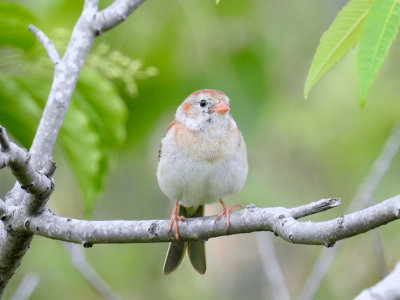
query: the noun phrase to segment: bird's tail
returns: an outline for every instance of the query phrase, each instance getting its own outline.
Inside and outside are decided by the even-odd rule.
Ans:
[[[164,275],[167,275],[174,271],[180,264],[185,254],[186,248],[188,249],[188,254],[190,261],[192,265],[200,274],[204,274],[206,270],[205,241],[197,241],[181,242],[171,242],[169,246],[164,265],[163,271]],[[184,207],[179,205],[179,215],[186,217],[200,217],[204,215],[204,205],[198,207],[196,211]]]

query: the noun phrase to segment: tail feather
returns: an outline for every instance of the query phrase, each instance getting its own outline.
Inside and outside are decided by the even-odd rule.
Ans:
[[[204,274],[206,270],[206,261],[205,246],[205,242],[203,241],[189,241],[188,244],[188,253],[189,259],[191,263],[195,270],[199,272],[200,274]],[[204,207],[203,205],[199,207],[198,207],[196,211],[190,216],[192,217],[202,217],[204,214]]]
[[[187,242],[171,242],[169,246],[165,260],[164,265],[163,271],[164,275],[167,275],[174,271],[180,264],[182,262],[186,249]]]
[[[188,242],[188,253],[189,259],[191,263],[195,270],[199,272],[200,274],[204,274],[206,270],[206,265],[205,246],[205,242],[203,241],[190,241],[192,242]]]
[[[188,242],[171,242],[168,250],[164,265],[163,274],[167,275],[174,271],[180,264],[184,256],[187,246],[189,259],[191,263],[195,270],[199,272],[200,274],[204,274],[206,270],[205,241],[190,241]],[[186,208],[182,206],[179,206],[179,215],[186,217],[200,217],[204,215],[204,205],[198,207],[196,211],[194,211],[190,208]]]

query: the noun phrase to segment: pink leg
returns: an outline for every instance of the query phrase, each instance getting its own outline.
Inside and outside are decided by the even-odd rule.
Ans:
[[[240,204],[236,204],[230,209],[228,208],[224,202],[223,202],[221,198],[219,201],[223,207],[222,211],[218,214],[216,218],[215,223],[221,218],[221,216],[225,214],[226,216],[226,220],[227,230],[230,226],[230,214],[236,207],[240,207],[243,208]]]
[[[172,231],[172,226],[174,226],[175,233],[175,237],[178,241],[179,239],[179,235],[178,220],[184,221],[187,219],[184,217],[179,215],[178,210],[179,212],[179,201],[176,201],[172,214],[169,225],[168,230],[168,236]]]

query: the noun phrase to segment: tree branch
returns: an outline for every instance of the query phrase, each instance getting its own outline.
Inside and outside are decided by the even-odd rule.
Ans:
[[[31,170],[27,174],[26,180],[30,189],[40,185],[28,180],[32,178],[33,173],[46,167],[51,160],[53,148],[63,121],[81,69],[92,44],[99,32],[94,29],[96,24],[104,24],[95,20],[98,9],[98,0],[86,0],[82,13],[75,26],[64,55],[60,60],[57,56],[55,49],[52,45],[51,41],[34,26],[29,27],[43,45],[48,53],[50,58],[55,65],[53,80],[50,92],[32,144],[29,153],[31,158],[30,163]],[[0,227],[0,297],[6,285],[21,261],[30,244],[33,234],[25,230],[18,230],[11,224],[17,220],[28,225],[30,216],[44,208],[48,197],[33,197],[20,188],[20,184],[16,183],[11,191],[6,194],[5,202],[8,206],[5,210],[11,214],[5,217]],[[105,23],[104,27],[111,28],[121,21],[114,21],[118,11],[123,11],[126,18],[141,2],[132,2],[117,0],[101,13],[101,18]],[[11,165],[15,162],[3,152],[0,156],[0,166]],[[7,145],[3,143],[2,150],[6,149]],[[18,209],[8,209],[13,206],[18,206]],[[130,8],[124,11],[124,7]],[[24,156],[18,154],[19,158]]]
[[[40,279],[37,275],[32,273],[27,273],[24,277],[14,294],[10,300],[27,300],[29,299],[39,283]]]
[[[323,199],[303,206],[292,208],[275,207],[267,208],[259,208],[252,204],[241,210],[231,214],[231,226],[227,232],[225,221],[215,222],[215,216],[195,218],[180,222],[180,240],[206,240],[210,238],[232,234],[247,233],[257,231],[272,231],[278,236],[289,242],[301,244],[324,245],[331,248],[336,241],[362,233],[395,220],[399,218],[400,210],[400,194],[373,206],[329,221],[317,222],[301,222],[296,219],[318,212],[337,206],[339,203],[338,199]],[[86,247],[99,243],[136,243],[169,242],[175,239],[173,234],[168,235],[168,228],[169,220],[152,220],[130,221],[125,220],[95,221],[79,220],[57,216],[45,210],[42,214],[27,219],[15,218],[10,220],[10,226],[16,230],[27,230],[38,235],[58,240],[79,243]]]
[[[347,212],[359,209],[368,205],[372,205],[372,198],[375,190],[383,178],[392,162],[400,147],[400,124],[398,123],[394,125],[392,130],[384,144],[380,153],[374,162],[368,174],[359,187],[347,210]],[[317,261],[314,265],[310,273],[298,298],[298,300],[309,300],[313,299],[322,281],[330,267],[340,246],[340,244],[333,249],[324,249],[321,253]]]
[[[64,246],[70,257],[73,264],[78,271],[83,275],[86,280],[94,289],[97,293],[105,299],[110,300],[118,300],[120,299],[110,288],[106,282],[102,279],[88,262],[86,259],[85,254],[82,248],[77,245],[69,243],[64,243]]]
[[[261,233],[261,232],[257,234],[257,240],[258,248],[263,267],[263,269],[272,292],[273,298],[276,300],[290,300],[290,295],[285,283],[284,277],[281,269],[271,236],[269,234]]]
[[[40,29],[33,25],[29,25],[28,28],[37,38],[38,40],[43,46],[47,52],[47,54],[50,59],[55,66],[59,63],[60,59],[59,55],[53,43]]]
[[[107,7],[97,13],[95,17],[95,22],[93,22],[93,27],[95,31],[98,35],[112,28],[117,25],[123,21],[141,4],[146,0],[116,0],[111,4]]]
[[[32,214],[37,210],[43,209],[44,206],[47,200],[54,189],[54,183],[51,177],[54,172],[55,165],[52,161],[48,164],[47,168],[42,171],[38,171],[33,168],[30,161],[31,157],[29,153],[26,150],[19,147],[10,141],[4,128],[0,126],[0,142],[2,154],[7,155],[6,164],[1,166],[3,167],[7,165],[13,174],[21,185],[21,189],[24,190],[34,196],[30,202],[26,205],[30,215]]]
[[[359,300],[394,299],[400,299],[399,279],[400,277],[400,263],[397,263],[395,269],[387,276],[384,279],[373,286],[362,291],[358,296],[353,299],[355,300]]]
[[[7,205],[5,204],[3,200],[0,199],[0,220],[4,220],[6,217],[8,213],[7,209]]]
[[[28,217],[41,212],[45,206],[49,197],[54,189],[54,184],[51,177],[54,172],[55,167],[54,163],[48,164],[46,168],[39,172],[33,168],[30,155],[26,150],[19,147],[9,140],[4,128],[0,126],[0,135],[1,155],[8,158],[0,160],[7,163],[1,167],[7,165],[10,169],[12,174],[16,177],[20,193],[24,197],[21,200],[22,204],[18,207],[18,210],[12,209],[4,202],[0,200],[0,214],[2,222],[0,229],[0,296],[9,279],[14,273],[29,246],[33,236],[32,232],[22,231],[16,232],[12,226],[13,220],[17,219],[26,220]]]

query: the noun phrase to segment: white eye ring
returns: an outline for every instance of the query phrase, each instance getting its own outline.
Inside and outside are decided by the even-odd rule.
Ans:
[[[207,101],[205,99],[201,99],[203,100],[200,100],[199,104],[201,107],[205,107],[207,105]]]

